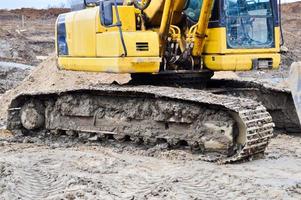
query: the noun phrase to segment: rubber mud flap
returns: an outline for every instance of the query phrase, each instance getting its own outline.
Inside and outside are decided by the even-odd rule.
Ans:
[[[301,124],[301,62],[296,62],[291,65],[291,67],[289,77],[289,84],[294,101],[297,112],[300,122]]]

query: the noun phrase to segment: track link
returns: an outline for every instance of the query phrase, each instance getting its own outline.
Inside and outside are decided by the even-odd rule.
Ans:
[[[209,92],[199,90],[183,88],[144,86],[124,86],[102,85],[98,87],[85,88],[74,90],[56,91],[41,93],[34,93],[22,94],[13,100],[10,107],[8,117],[8,128],[14,132],[21,131],[26,132],[21,121],[21,111],[26,102],[31,101],[38,101],[45,102],[50,100],[54,102],[58,99],[65,95],[70,95],[76,97],[77,95],[88,94],[99,96],[111,97],[113,99],[124,97],[146,101],[145,99],[151,99],[184,104],[191,109],[195,106],[212,109],[211,113],[216,112],[216,116],[221,112],[225,112],[229,114],[238,126],[239,132],[238,136],[233,135],[235,144],[231,147],[232,154],[224,154],[219,152],[214,154],[205,154],[202,160],[221,163],[221,164],[230,163],[237,161],[251,159],[253,156],[264,153],[270,139],[273,135],[273,130],[274,124],[270,115],[265,108],[259,103],[249,99],[239,98],[213,94]],[[171,138],[167,133],[165,137],[161,135],[160,138],[165,140],[173,149],[176,145],[175,140],[180,141],[188,139],[187,143],[191,146],[195,143],[199,143],[201,141],[190,141],[194,136],[190,138],[184,138],[190,136],[176,136],[179,138]],[[94,127],[86,130],[79,128],[73,130],[95,133],[103,132]],[[143,142],[155,140],[152,135],[143,135]],[[177,113],[172,113],[175,115],[169,118],[174,118],[177,125],[182,126],[181,119],[177,119]],[[99,110],[94,108],[92,117],[95,125],[95,117],[97,117]],[[46,121],[46,129],[52,130],[56,127],[51,127],[51,121]],[[62,122],[62,127],[55,128],[68,131],[69,127],[65,126],[66,122]],[[137,139],[137,135],[129,135],[129,137]],[[186,125],[190,123],[185,121]],[[107,134],[113,133],[109,131]],[[140,101],[139,103],[144,103]]]
[[[254,81],[238,80],[210,80],[207,83],[206,91],[207,90],[212,93],[217,94],[221,94],[225,95],[251,99],[255,101],[260,102],[264,105],[272,117],[275,124],[275,129],[283,129],[290,133],[297,133],[301,132],[301,127],[290,90],[289,89],[281,88],[276,87],[271,84],[267,84]]]
[[[198,74],[180,74],[170,74],[167,76],[145,75],[135,74],[132,78],[131,84],[137,85],[144,85],[146,84],[158,86],[166,86],[188,88],[205,90],[214,94],[231,96],[250,99],[263,104],[272,117],[276,129],[283,129],[287,132],[292,133],[297,133],[301,132],[301,127],[295,107],[291,92],[288,88],[279,88],[270,83],[265,83],[253,80],[229,79],[210,79],[210,72],[203,72],[199,76],[197,79]]]

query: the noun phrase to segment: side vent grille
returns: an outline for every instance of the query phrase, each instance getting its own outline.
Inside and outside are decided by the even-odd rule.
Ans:
[[[146,42],[137,42],[136,45],[136,50],[139,51],[149,51],[149,44]]]

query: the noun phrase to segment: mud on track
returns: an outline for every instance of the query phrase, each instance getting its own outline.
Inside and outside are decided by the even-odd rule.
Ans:
[[[0,151],[0,199],[49,199],[153,199],[289,199],[300,199],[301,195],[301,137],[279,135],[272,142],[264,159],[244,163],[228,165],[220,165],[199,161],[197,155],[192,155],[180,150],[172,151],[166,151],[159,147],[147,150],[130,145],[116,144],[90,144],[53,142],[53,144],[36,140],[35,144],[11,143],[2,141]]]

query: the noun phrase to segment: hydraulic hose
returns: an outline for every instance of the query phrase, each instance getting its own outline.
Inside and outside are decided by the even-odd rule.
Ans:
[[[278,9],[279,15],[279,21],[280,29],[281,37],[281,41],[280,46],[283,46],[285,42],[283,33],[282,22],[282,4],[281,6],[282,2],[283,1],[279,0],[279,11]]]
[[[120,35],[121,42],[123,47],[124,53],[122,56],[122,57],[126,57],[127,55],[127,49],[124,39],[122,28],[122,22],[121,22],[119,13],[118,8],[117,0],[114,0],[114,4],[116,15],[117,21],[116,26],[118,27]]]
[[[117,21],[116,24],[110,25],[104,25],[103,23],[103,26],[108,27],[118,27],[119,32],[122,45],[123,46],[124,54],[121,55],[121,57],[127,57],[128,51],[127,53],[127,48],[125,43],[122,29],[122,22],[121,22],[119,13],[118,8],[117,0],[114,0],[114,5],[116,16]],[[86,0],[84,1],[86,4]]]

